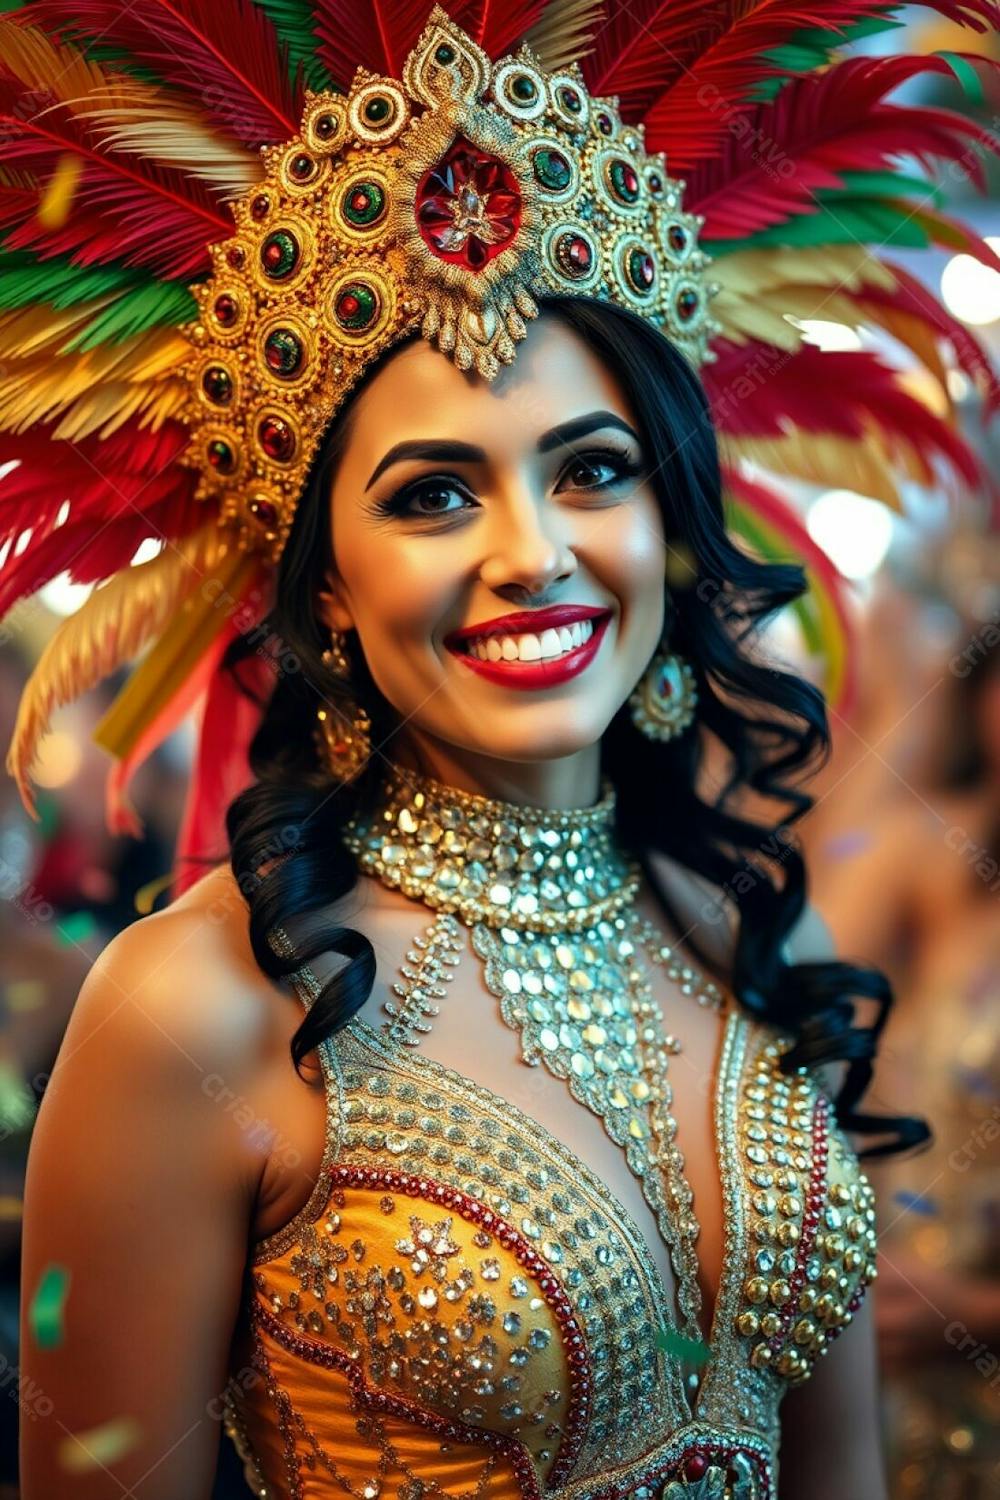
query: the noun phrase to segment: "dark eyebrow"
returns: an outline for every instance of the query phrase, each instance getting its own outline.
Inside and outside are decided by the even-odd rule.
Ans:
[[[611,428],[622,431],[639,442],[639,436],[627,422],[610,411],[595,411],[569,421],[554,428],[540,438],[537,446],[540,454],[561,446],[566,445],[597,430]]]
[[[472,463],[485,461],[487,453],[481,448],[464,442],[445,440],[417,440],[402,441],[388,451],[376,466],[366,486],[366,492],[384,471],[392,465],[401,461],[415,459]]]
[[[366,492],[390,466],[399,462],[417,459],[427,461],[476,463],[486,462],[487,455],[481,447],[455,440],[429,440],[417,439],[400,442],[388,451],[376,466],[366,486]],[[639,442],[638,436],[630,425],[613,413],[606,411],[596,411],[571,420],[552,429],[538,440],[537,452],[546,453],[600,429],[613,428],[624,432]]]

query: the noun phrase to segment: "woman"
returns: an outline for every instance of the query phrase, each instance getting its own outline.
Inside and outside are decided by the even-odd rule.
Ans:
[[[226,804],[213,736],[236,739],[231,717],[258,691],[250,782],[228,808],[229,859],[110,944],[83,989],[35,1131],[27,1185],[25,1371],[51,1400],[51,1420],[25,1425],[23,1494],[207,1494],[223,1411],[260,1495],[636,1495],[753,1497],[885,1494],[875,1426],[869,1283],[874,1276],[874,1208],[847,1131],[920,1139],[918,1121],[874,1120],[858,1111],[889,996],[881,975],[836,963],[804,913],[805,871],[781,824],[749,817],[743,796],[809,809],[793,778],[822,751],[826,734],[820,693],[755,655],[753,627],[804,589],[798,566],[753,561],[727,537],[713,427],[695,370],[711,331],[704,265],[663,164],[573,70],[546,74],[526,52],[498,61],[436,9],[395,79],[360,71],[347,97],[307,95],[300,136],[265,155],[263,184],[235,207],[238,234],[215,245],[183,363],[159,351],[185,397],[196,505],[214,507],[200,529],[178,523],[174,551],[204,568],[200,589],[92,596],[111,653],[163,632],[102,732],[128,766],[163,728],[187,675],[211,679],[198,771],[216,816]],[[23,780],[54,688],[55,650],[23,710],[9,764]],[[224,629],[255,588],[261,555],[278,565],[266,620]],[[36,1310],[52,1261],[69,1291],[54,1331]],[[720,750],[727,786],[708,789],[703,739]],[[170,70],[178,52],[167,34],[142,41]],[[874,1001],[871,1025],[854,1026],[853,996]],[[154,461],[117,444],[129,475]],[[82,627],[60,645],[80,665]]]

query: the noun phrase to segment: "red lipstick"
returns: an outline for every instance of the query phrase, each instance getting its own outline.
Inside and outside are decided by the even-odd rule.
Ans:
[[[445,644],[469,669],[490,680],[509,687],[524,690],[535,690],[559,685],[582,672],[596,656],[611,618],[611,610],[590,607],[566,605],[541,610],[514,613],[452,632],[445,639]],[[568,626],[580,620],[594,620],[592,635],[579,646],[558,657],[533,661],[484,660],[462,649],[461,642],[490,635],[540,634],[545,630]]]

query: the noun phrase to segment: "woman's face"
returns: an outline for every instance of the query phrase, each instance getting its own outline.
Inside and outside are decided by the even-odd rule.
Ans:
[[[325,623],[340,630],[355,629],[374,680],[413,737],[428,736],[475,755],[519,762],[569,756],[595,744],[647,666],[663,626],[665,550],[661,517],[647,473],[655,458],[642,450],[635,419],[616,381],[583,342],[556,318],[544,315],[530,327],[514,363],[491,385],[420,340],[404,345],[358,396],[331,495],[334,564],[321,603]]]

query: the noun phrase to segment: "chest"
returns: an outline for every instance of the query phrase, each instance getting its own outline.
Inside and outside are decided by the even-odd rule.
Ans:
[[[402,1049],[418,1069],[423,1064],[453,1072],[469,1089],[498,1094],[524,1116],[527,1138],[564,1144],[620,1202],[637,1228],[650,1271],[675,1301],[675,1266],[654,1211],[632,1166],[636,1151],[615,1121],[587,1106],[588,1090],[573,1087],[574,1057],[566,1053],[568,1077],[559,1077],[537,1044],[535,1065],[525,1064],[540,1028],[527,1032],[510,1023],[487,983],[487,967],[463,928],[458,961],[448,966],[448,978],[434,1015],[420,1011],[427,1032],[409,1032],[420,1044]],[[677,1038],[664,1077],[682,1181],[690,1188],[699,1229],[690,1268],[701,1298],[698,1319],[707,1338],[722,1273],[726,1213],[714,1111],[724,1024],[717,1011],[702,1005],[660,966],[646,965],[659,1036]],[[320,1090],[307,1088],[289,1067],[275,1070],[273,1118],[282,1122],[261,1183],[253,1229],[255,1241],[271,1235],[307,1202],[319,1172],[330,1118]],[[377,932],[375,985],[359,1016],[365,1029],[390,1025],[386,1002],[399,1013],[401,1002],[393,987],[405,975],[415,936],[412,911],[382,916]],[[580,1025],[593,1016],[584,1008]],[[600,1060],[600,1048],[589,1049]]]

